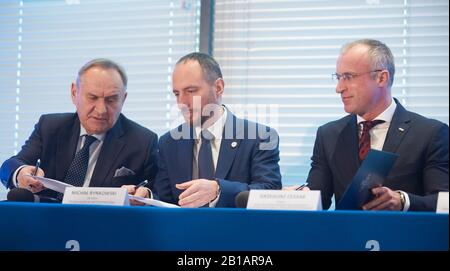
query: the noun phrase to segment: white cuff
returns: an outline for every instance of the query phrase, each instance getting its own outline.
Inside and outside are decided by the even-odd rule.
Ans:
[[[12,181],[11,179],[12,184],[16,187],[19,187],[17,177],[18,172],[24,167],[28,166],[27,165],[23,165],[19,167],[14,173],[12,177]]]
[[[410,200],[408,194],[408,193],[399,190],[399,192],[403,194],[405,198],[405,202],[404,207],[402,211],[404,211],[405,212],[409,210],[410,204]]]
[[[214,208],[216,205],[220,197],[221,191],[220,184],[218,180],[216,178],[215,182],[216,181],[218,185],[217,197],[214,200],[209,203],[209,207]]]
[[[220,197],[220,191],[218,195],[213,201],[209,203],[209,207],[214,208],[216,205]]]
[[[153,199],[153,194],[151,190],[152,189],[150,189],[146,187],[145,187],[147,190],[149,194],[149,198],[152,199]]]

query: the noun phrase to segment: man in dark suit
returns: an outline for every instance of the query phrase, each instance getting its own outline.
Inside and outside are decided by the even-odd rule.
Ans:
[[[56,196],[55,191],[44,190],[42,183],[29,176],[34,174],[66,182],[78,186],[105,187],[119,187],[126,184],[135,184],[145,179],[153,179],[157,171],[157,135],[149,130],[126,118],[121,112],[122,107],[126,98],[127,77],[123,68],[111,60],[105,59],[94,59],[86,64],[79,70],[77,81],[71,84],[71,97],[76,109],[77,113],[48,114],[41,117],[33,132],[18,154],[5,161],[0,170],[0,179],[7,188],[21,187],[46,196]],[[42,163],[36,172],[35,165],[39,158]],[[84,158],[78,158],[84,149],[85,154]]]
[[[312,159],[312,166],[307,181],[309,190],[321,190],[323,208],[329,208],[333,194],[338,203],[347,188],[365,156],[370,148],[396,153],[398,158],[382,187],[373,188],[372,193],[376,197],[361,207],[366,210],[432,211],[436,209],[438,191],[448,191],[449,178],[448,171],[448,151],[449,129],[447,125],[436,120],[426,118],[415,113],[407,111],[397,100],[392,98],[391,93],[395,70],[393,55],[387,45],[375,40],[358,40],[344,46],[337,61],[337,72],[333,75],[337,81],[336,92],[340,94],[346,111],[349,115],[341,119],[325,124],[318,129]],[[367,141],[367,148],[364,148],[364,141]]]
[[[238,118],[230,112],[228,108],[221,104],[221,98],[224,91],[224,82],[220,68],[216,61],[210,56],[200,53],[191,53],[181,58],[176,64],[173,74],[173,92],[185,120],[184,124],[162,136],[159,142],[158,174],[153,187],[154,191],[161,200],[177,204],[183,207],[235,207],[235,196],[242,191],[252,189],[281,189],[281,179],[279,165],[278,135],[274,129]]]

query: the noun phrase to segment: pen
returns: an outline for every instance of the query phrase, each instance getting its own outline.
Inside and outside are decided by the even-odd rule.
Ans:
[[[309,184],[307,183],[305,183],[301,185],[297,188],[294,190],[301,190]]]
[[[144,186],[147,184],[148,184],[148,180],[144,180],[144,181],[135,186],[135,190],[137,190],[139,187]]]
[[[37,161],[35,167],[34,173],[33,176],[37,176],[36,175],[40,166],[41,161],[39,160],[41,159],[37,159]]]

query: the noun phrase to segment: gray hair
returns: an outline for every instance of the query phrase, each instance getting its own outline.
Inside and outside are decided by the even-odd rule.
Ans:
[[[341,50],[341,55],[347,51],[357,45],[362,45],[368,47],[368,53],[371,63],[372,69],[381,69],[389,71],[389,88],[391,88],[393,84],[395,71],[395,64],[394,57],[389,47],[380,41],[371,39],[362,39],[355,41],[351,42],[344,45]]]
[[[223,78],[221,70],[219,65],[214,58],[207,54],[198,52],[193,52],[180,58],[176,64],[185,63],[188,61],[193,60],[197,61],[201,67],[204,75],[205,80],[210,84],[212,84],[219,78]]]
[[[127,80],[128,82],[127,76],[125,70],[122,66],[115,62],[111,60],[104,58],[98,58],[92,60],[88,62],[79,69],[78,73],[77,82],[77,86],[79,86],[79,81],[81,77],[85,72],[91,68],[95,67],[99,67],[105,69],[111,69],[116,70],[119,74],[122,80],[122,82],[124,86],[124,90],[126,90],[127,86]]]

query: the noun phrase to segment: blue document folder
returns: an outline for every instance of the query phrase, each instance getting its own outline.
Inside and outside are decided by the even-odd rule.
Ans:
[[[399,155],[393,153],[371,149],[358,170],[354,176],[351,183],[345,192],[343,196],[336,206],[336,210],[361,210],[363,205],[372,199],[373,195],[371,189],[378,186],[382,186],[388,174]]]

